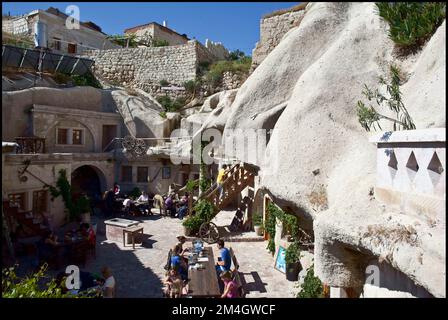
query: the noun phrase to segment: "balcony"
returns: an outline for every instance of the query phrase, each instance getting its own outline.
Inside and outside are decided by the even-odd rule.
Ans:
[[[33,137],[16,137],[15,140],[18,145],[16,149],[16,153],[19,154],[30,154],[45,153],[45,138]]]

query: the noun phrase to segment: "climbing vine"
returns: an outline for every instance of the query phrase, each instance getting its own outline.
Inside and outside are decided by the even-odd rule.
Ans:
[[[284,228],[286,229],[287,233],[291,235],[293,239],[296,239],[298,234],[298,220],[296,216],[286,213],[282,210],[272,203],[270,203],[267,209],[268,213],[268,217],[266,220],[264,227],[265,231],[268,233],[270,238],[268,244],[267,248],[271,253],[275,253],[275,244],[274,240],[276,231],[275,232],[276,226],[276,221],[277,219],[282,222]]]
[[[200,172],[200,176],[199,187],[202,193],[203,192],[204,192],[210,187],[211,183],[211,179],[207,178],[206,165],[203,160],[202,156],[205,146],[207,146],[208,142],[206,141],[201,141],[200,155],[201,157]]]
[[[47,186],[49,189],[51,196],[51,201],[60,196],[61,196],[65,206],[69,214],[70,221],[74,221],[82,213],[90,211],[90,200],[86,196],[82,196],[75,201],[72,196],[72,189],[70,184],[67,178],[67,174],[65,169],[61,169],[59,172],[59,176],[56,182],[56,187],[48,185]]]

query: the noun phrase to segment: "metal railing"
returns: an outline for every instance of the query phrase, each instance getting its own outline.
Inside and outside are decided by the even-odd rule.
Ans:
[[[16,153],[19,154],[28,154],[45,153],[45,138],[33,137],[16,137],[15,139],[18,146],[16,149]]]

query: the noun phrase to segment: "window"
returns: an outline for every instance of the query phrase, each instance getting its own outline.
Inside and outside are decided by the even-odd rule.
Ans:
[[[72,140],[72,144],[77,145],[81,145],[82,143],[82,136],[83,130],[81,129],[73,129],[72,131],[72,135],[73,139]]]
[[[9,194],[8,196],[10,203],[10,205],[15,206],[19,206],[17,207],[25,211],[25,193],[17,193],[13,194]]]
[[[33,212],[38,214],[42,214],[47,211],[47,207],[48,191],[46,190],[41,190],[37,191],[33,191]]]
[[[162,170],[162,179],[170,179],[171,177],[171,168],[169,167],[163,167]]]
[[[68,45],[67,52],[72,54],[76,54],[76,44],[70,43]]]
[[[132,182],[132,166],[122,166],[122,172],[121,176],[122,178],[122,182]]]
[[[84,129],[80,128],[57,128],[57,136],[56,140],[58,145],[83,145],[84,141]]]
[[[146,167],[138,167],[137,170],[137,182],[148,182],[148,168]]]
[[[53,41],[54,45],[53,46],[55,50],[56,50],[60,51],[61,49],[61,43],[59,38],[53,38],[54,42]]]
[[[57,131],[57,144],[68,144],[68,129],[60,128],[58,128]]]

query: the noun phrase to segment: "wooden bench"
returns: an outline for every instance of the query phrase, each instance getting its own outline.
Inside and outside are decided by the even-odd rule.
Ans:
[[[234,268],[233,268],[232,272],[234,281],[236,282],[238,286],[238,291],[241,298],[245,297],[246,293],[244,289],[244,286],[240,276],[239,269],[239,264],[232,248],[230,246],[229,250]]]

